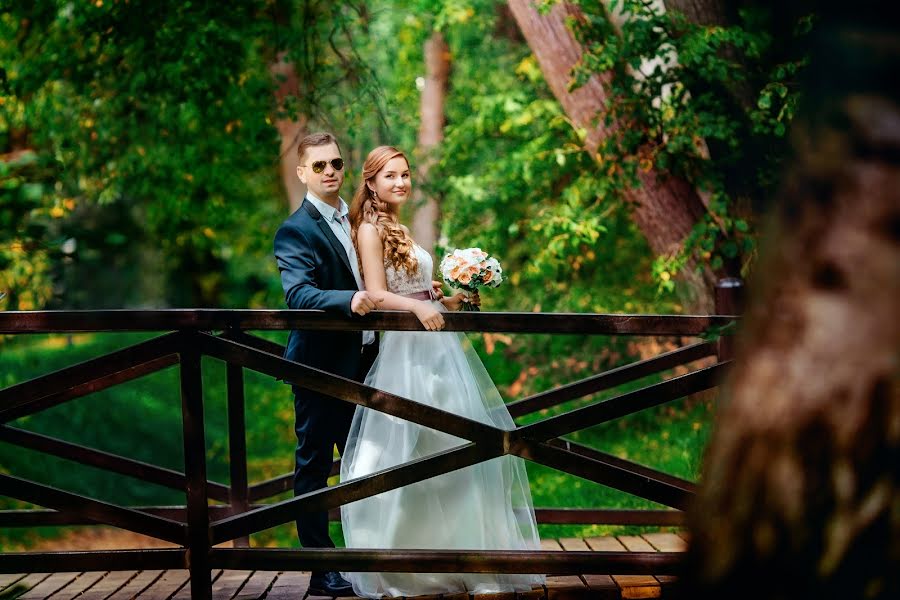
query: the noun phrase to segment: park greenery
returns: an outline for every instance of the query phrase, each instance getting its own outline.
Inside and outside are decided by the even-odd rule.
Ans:
[[[408,150],[414,165],[433,159],[427,178],[414,182],[440,205],[438,256],[451,247],[480,246],[500,258],[508,278],[501,288],[484,293],[484,309],[503,311],[677,313],[690,310],[679,272],[692,268],[727,275],[751,275],[763,208],[774,189],[788,151],[786,132],[797,106],[805,37],[816,23],[807,2],[776,10],[766,3],[741,3],[729,25],[699,24],[657,2],[577,0],[582,17],[568,23],[585,54],[570,77],[573,90],[600,73],[608,79],[607,122],[619,124],[594,152],[585,149],[585,129],[576,125],[546,84],[546,76],[503,3],[495,0],[355,0],[348,2],[245,0],[225,4],[169,0],[0,1],[0,16],[0,310],[59,308],[178,307],[280,308],[285,305],[271,249],[274,232],[289,211],[279,174],[279,119],[301,121],[307,131],[330,130],[339,137],[348,167],[344,196],[349,199],[368,149],[386,143]],[[170,370],[18,421],[20,426],[176,469],[182,463],[176,371]],[[672,341],[599,337],[475,335],[471,336],[505,397],[511,400],[669,348]],[[578,434],[580,441],[687,478],[696,479],[715,401],[703,396]],[[622,194],[651,168],[680,176],[703,194],[707,209],[681,247],[665,254],[653,253]],[[248,430],[252,480],[290,471],[293,411],[287,386],[261,377],[248,380]],[[110,350],[142,337],[121,334],[0,340],[0,388]],[[117,483],[52,459],[42,461],[0,444],[0,469],[108,500],[141,504],[178,503],[178,494]],[[426,153],[417,147],[425,42],[437,31],[446,39],[452,68],[445,104],[444,140]],[[537,506],[646,506],[628,496],[538,467],[530,469]],[[210,477],[227,481],[223,367],[205,362]],[[299,92],[277,100],[272,64],[279,59],[292,64]],[[290,534],[283,531],[258,537],[258,543],[289,543]],[[675,57],[664,66],[642,67],[656,57]],[[631,15],[624,22],[610,18],[610,11]],[[541,1],[545,13],[556,2]]]

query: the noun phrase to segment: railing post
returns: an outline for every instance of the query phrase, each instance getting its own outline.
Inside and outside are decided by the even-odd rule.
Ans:
[[[180,355],[180,364],[183,424],[188,536],[186,542],[188,567],[190,574],[191,598],[195,600],[208,600],[212,598],[209,554],[210,550],[209,516],[207,491],[206,454],[201,371],[201,356],[194,346],[196,342],[192,336],[185,336]]]
[[[249,511],[249,499],[245,421],[245,404],[243,368],[237,365],[227,363],[227,387],[229,454],[230,477],[229,500],[233,514]],[[233,547],[249,547],[249,536],[244,536],[233,540]]]
[[[715,310],[717,315],[740,315],[743,309],[743,303],[744,287],[742,279],[735,277],[727,277],[718,280],[715,287]],[[717,354],[719,362],[732,359],[734,354],[734,336],[732,331],[718,339],[717,346]]]

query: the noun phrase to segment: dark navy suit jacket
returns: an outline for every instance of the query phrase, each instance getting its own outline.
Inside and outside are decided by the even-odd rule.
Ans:
[[[288,307],[292,309],[319,309],[351,316],[351,299],[358,290],[346,252],[326,221],[310,201],[304,200],[300,207],[281,226],[275,235],[274,248]],[[349,378],[356,378],[360,367],[362,340],[362,331],[302,331],[294,330],[290,334],[284,357],[314,367]]]

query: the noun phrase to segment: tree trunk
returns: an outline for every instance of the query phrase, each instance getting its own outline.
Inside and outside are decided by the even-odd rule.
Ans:
[[[690,22],[703,26],[727,27],[733,25],[736,21],[737,16],[724,0],[664,0],[667,11],[682,13]],[[732,80],[727,87],[729,92],[733,98],[746,112],[750,112],[754,107],[755,103],[753,90],[746,80]],[[725,47],[723,51],[727,57],[736,61],[737,54],[732,47]]]
[[[451,65],[449,48],[443,36],[439,31],[435,31],[426,43],[424,48],[426,71],[425,82],[421,97],[420,113],[421,117],[418,138],[418,153],[421,159],[417,169],[417,181],[427,182],[430,169],[434,161],[433,153],[443,139],[443,129],[445,121],[444,108]],[[423,247],[431,251],[434,247],[437,240],[437,224],[439,217],[439,203],[432,193],[426,199],[421,185],[414,188],[413,204],[416,208],[412,220],[412,236]]]
[[[280,155],[280,170],[283,184],[291,214],[299,207],[306,192],[306,188],[300,181],[297,175],[298,158],[296,152],[297,144],[305,133],[306,120],[302,116],[295,120],[284,118],[277,119],[275,124],[281,138]],[[277,59],[270,67],[270,73],[281,81],[275,92],[276,106],[281,107],[287,97],[292,96],[300,96],[298,78],[294,66],[285,60],[285,52],[277,54]]]
[[[900,598],[900,398],[898,382],[900,267],[900,93],[896,88],[900,42],[896,21],[885,20],[879,11],[826,3],[818,29],[823,33],[813,48],[803,121],[794,127],[797,161],[783,189],[773,240],[757,270],[759,277],[730,391],[708,451],[704,479],[690,514],[691,540],[685,598]]]
[[[517,43],[526,43],[521,31],[514,17],[508,4],[498,3],[495,6],[495,25],[493,33],[494,37],[510,40]]]
[[[615,127],[608,127],[604,124],[601,113],[608,96],[605,86],[609,80],[609,74],[593,75],[584,86],[568,91],[571,69],[582,57],[582,49],[565,24],[567,18],[584,18],[578,8],[565,2],[554,5],[548,14],[540,15],[530,0],[508,0],[509,6],[541,68],[550,88],[575,126],[587,130],[586,149],[594,155],[601,141],[612,134]],[[630,206],[633,219],[647,240],[652,251],[658,255],[671,255],[676,253],[696,222],[705,214],[706,210],[697,192],[686,180],[652,170],[639,172],[640,187],[625,191],[625,200]],[[687,283],[691,296],[686,303],[691,312],[708,313],[713,312],[713,284],[716,278],[709,268],[704,268],[698,274],[696,264],[691,263],[682,270],[681,276]],[[597,156],[603,168],[609,168]]]
[[[693,22],[705,25],[727,26],[732,21],[732,15],[729,13],[727,5],[721,0],[664,0],[667,10],[680,12]]]

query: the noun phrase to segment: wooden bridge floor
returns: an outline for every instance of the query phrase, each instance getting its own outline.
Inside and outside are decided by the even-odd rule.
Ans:
[[[23,600],[51,599],[56,600],[190,600],[188,573],[186,570],[136,571],[0,574],[0,598],[17,586],[28,588],[19,598]],[[548,576],[546,585],[526,593],[482,595],[469,597],[465,594],[416,597],[422,600],[596,600],[635,598],[659,598],[675,579],[669,576],[607,575]],[[308,595],[309,572],[242,571],[213,571],[213,597],[218,600],[329,600]],[[684,551],[684,538],[672,533],[651,533],[638,536],[551,539],[542,541],[543,549],[575,551],[583,550],[647,552],[661,551],[672,552]]]

